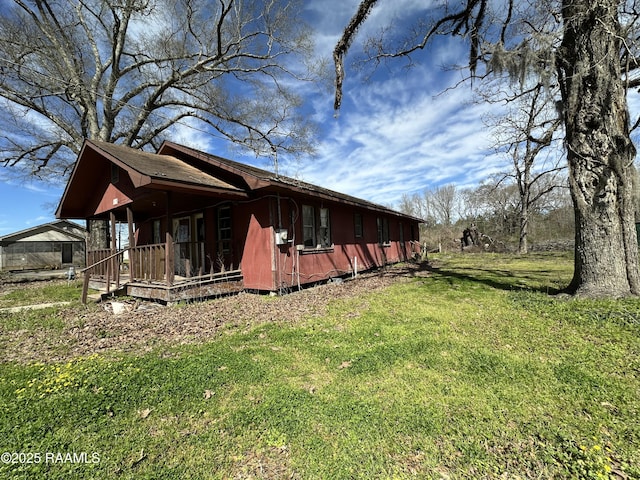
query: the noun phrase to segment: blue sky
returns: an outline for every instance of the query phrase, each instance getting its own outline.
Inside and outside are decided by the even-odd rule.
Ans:
[[[325,85],[301,85],[307,101],[306,109],[321,126],[316,144],[317,156],[282,166],[281,173],[381,204],[397,206],[403,194],[419,193],[439,185],[453,183],[462,188],[475,186],[491,174],[506,169],[506,160],[491,154],[491,136],[482,119],[487,112],[496,113],[497,105],[475,104],[469,84],[445,92],[446,88],[459,82],[463,73],[455,71],[443,72],[441,65],[464,61],[467,51],[460,39],[444,39],[416,57],[416,64],[410,69],[402,68],[406,63],[401,60],[389,66],[381,66],[369,81],[364,81],[361,73],[351,68],[351,61],[368,32],[376,32],[392,19],[400,23],[417,15],[425,2],[418,0],[382,0],[374,10],[353,44],[352,55],[346,58],[347,75],[342,109],[336,118],[333,109],[333,91]],[[0,184],[0,236],[56,219],[53,213],[62,193],[62,188],[41,184],[16,184],[5,181]],[[359,0],[325,0],[306,3],[308,19],[315,29],[317,54],[329,58],[342,30],[356,9]],[[247,161],[263,168],[270,166],[269,159],[242,158],[213,136],[182,126],[176,128],[172,140],[232,159]]]

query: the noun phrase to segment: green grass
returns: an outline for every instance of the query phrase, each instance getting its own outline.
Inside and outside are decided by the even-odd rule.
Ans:
[[[0,478],[121,478],[125,479],[288,478],[317,479],[470,478],[613,478],[616,471],[639,479],[640,300],[609,301],[575,300],[546,295],[570,281],[571,258],[557,255],[506,256],[494,255],[449,255],[435,258],[434,273],[368,296],[331,303],[327,316],[302,319],[295,325],[268,324],[231,331],[211,343],[113,359],[96,355],[60,364],[3,364],[0,379],[0,452],[41,453],[39,464],[0,464]],[[86,452],[89,463],[46,463],[45,453]]]
[[[9,338],[12,332],[25,331],[36,334],[44,334],[50,343],[56,343],[56,338],[62,334],[67,324],[61,316],[62,307],[58,305],[53,305],[40,310],[26,309],[11,313],[6,310],[0,310],[0,349]],[[80,281],[73,282],[59,282],[29,285],[25,284],[6,292],[0,292],[0,309],[8,309],[14,307],[64,302],[79,305],[82,285]]]
[[[6,293],[0,292],[0,308],[6,308],[56,302],[68,302],[79,301],[81,294],[82,283],[77,280],[72,282],[57,282],[44,284],[43,286],[29,286],[26,284]]]

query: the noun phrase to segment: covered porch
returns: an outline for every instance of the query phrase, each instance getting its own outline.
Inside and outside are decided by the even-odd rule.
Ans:
[[[211,260],[204,237],[192,239],[190,225],[193,219],[198,226],[203,215],[184,216],[166,223],[177,227],[172,230],[167,230],[164,235],[164,242],[138,244],[138,237],[146,237],[135,226],[132,206],[126,206],[128,240],[124,249],[118,247],[119,236],[117,231],[118,217],[114,211],[109,212],[109,219],[111,248],[87,251],[87,267],[80,272],[84,274],[82,301],[86,304],[89,288],[96,289],[107,295],[119,294],[155,301],[172,302],[212,297],[234,293],[244,289],[241,269],[230,269],[225,266],[223,253],[219,254],[217,263]]]
[[[173,301],[218,295],[242,289],[242,272],[233,266],[238,264],[232,250],[231,202],[245,199],[249,196],[245,190],[183,161],[175,156],[151,154],[112,144],[86,141],[56,214],[62,218],[85,218],[90,226],[89,237],[100,238],[100,249],[87,249],[87,267],[81,271],[84,275],[83,301],[86,301],[88,287],[96,288],[108,294],[119,293],[152,300]]]

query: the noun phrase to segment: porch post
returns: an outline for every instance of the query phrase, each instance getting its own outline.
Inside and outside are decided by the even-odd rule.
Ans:
[[[171,192],[166,192],[166,236],[165,259],[165,270],[166,282],[168,286],[173,286],[175,267],[175,257],[174,242],[172,234],[171,202]]]
[[[127,214],[128,232],[129,254],[129,275],[130,281],[134,281],[137,270],[137,266],[134,247],[136,247],[135,243],[135,239],[133,227],[133,213],[130,207],[131,206],[127,206]]]
[[[165,260],[166,270],[166,281],[168,286],[172,286],[174,278],[174,271],[175,267],[174,265],[175,257],[174,244],[172,235],[170,231],[167,231],[166,236]]]
[[[116,225],[116,220],[115,215],[112,210],[110,213],[111,246],[111,255],[115,254],[117,250]],[[116,289],[119,289],[120,285],[120,279],[119,270],[120,270],[117,257],[113,257],[110,263],[113,265],[112,270],[114,275],[114,279],[116,284]]]

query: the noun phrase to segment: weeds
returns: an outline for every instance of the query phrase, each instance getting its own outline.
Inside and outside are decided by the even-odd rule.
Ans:
[[[596,479],[640,478],[640,433],[637,394],[640,388],[640,341],[637,328],[638,301],[567,300],[545,294],[546,289],[570,280],[568,259],[553,257],[461,256],[440,257],[432,276],[398,284],[376,293],[333,302],[322,316],[315,312],[294,322],[241,325],[204,344],[163,346],[144,355],[122,354],[115,359],[96,354],[64,363],[4,364],[0,384],[0,452],[77,452],[98,453],[99,462],[90,464],[0,464],[2,478],[299,478],[303,479],[482,478],[541,478]],[[180,307],[184,316],[194,306]]]

